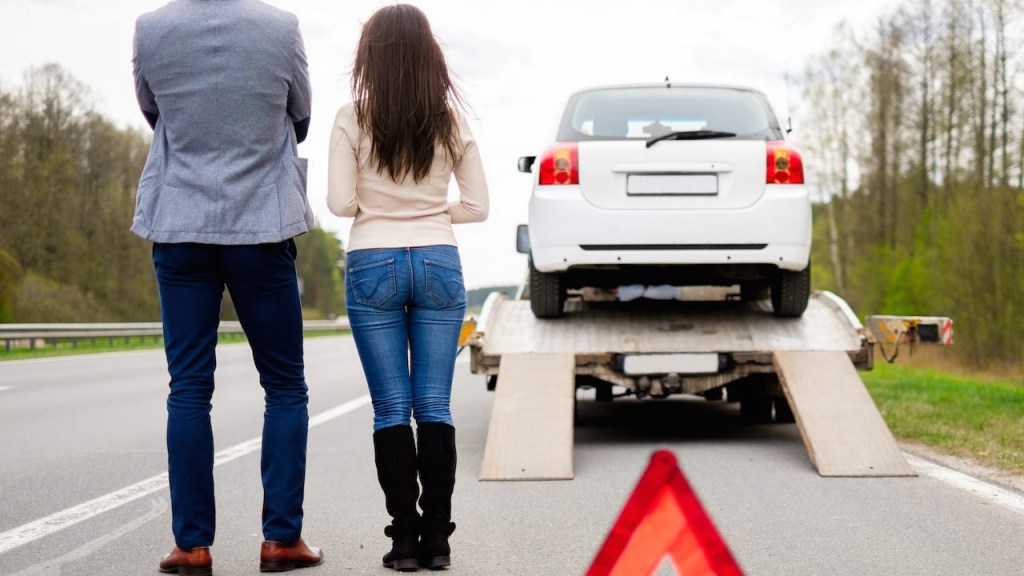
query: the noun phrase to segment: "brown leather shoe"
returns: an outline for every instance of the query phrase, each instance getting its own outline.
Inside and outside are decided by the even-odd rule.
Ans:
[[[176,547],[159,562],[159,571],[163,573],[175,573],[181,576],[212,576],[212,556],[208,547],[199,547],[187,550]]]
[[[281,572],[301,568],[317,566],[323,562],[324,558],[323,552],[318,548],[307,546],[300,537],[296,542],[289,544],[264,540],[261,547],[260,566],[260,572]]]

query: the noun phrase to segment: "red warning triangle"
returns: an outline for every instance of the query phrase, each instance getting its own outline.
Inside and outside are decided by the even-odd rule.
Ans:
[[[654,573],[667,554],[679,576],[741,576],[742,572],[678,466],[675,456],[669,451],[659,450],[652,455],[650,463],[623,509],[596,557],[586,576],[648,576]]]

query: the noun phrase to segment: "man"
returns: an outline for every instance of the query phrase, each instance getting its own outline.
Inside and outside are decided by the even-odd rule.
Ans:
[[[296,16],[255,0],[177,0],[137,18],[133,62],[138,103],[154,131],[151,149],[138,188],[133,233],[152,241],[170,379],[167,431],[168,464],[175,548],[159,564],[160,571],[194,576],[211,574],[215,519],[211,403],[214,387],[215,350],[223,290],[226,286],[250,345],[266,398],[261,464],[264,493],[261,571],[282,571],[321,564],[324,554],[301,539],[308,420],[307,389],[304,376],[301,309],[296,276],[294,236],[307,232],[314,220],[306,197],[306,165],[296,152],[309,127],[311,97],[304,47]]]

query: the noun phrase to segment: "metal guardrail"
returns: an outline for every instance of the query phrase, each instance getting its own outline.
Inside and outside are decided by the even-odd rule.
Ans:
[[[39,340],[69,340],[73,342],[104,338],[124,338],[156,336],[160,338],[163,334],[162,322],[149,322],[147,323],[65,323],[43,324],[0,324],[0,338],[4,343],[5,350],[10,351],[15,342],[26,341],[29,348],[35,348]],[[304,321],[303,330],[309,332],[349,330],[350,326],[346,316],[336,320]],[[236,334],[243,333],[241,325],[238,321],[225,321],[220,323],[218,334]]]

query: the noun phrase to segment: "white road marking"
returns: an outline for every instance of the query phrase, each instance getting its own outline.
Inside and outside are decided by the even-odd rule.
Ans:
[[[12,389],[12,387],[8,386],[0,386],[0,392]]]
[[[41,576],[60,575],[62,565],[88,557],[109,543],[141,527],[147,523],[166,513],[169,507],[167,501],[162,498],[151,499],[151,510],[144,515],[68,553],[47,562],[33,566],[12,575],[13,576]]]
[[[1015,512],[1024,513],[1024,496],[966,474],[923,459],[908,453],[904,452],[907,462],[922,474],[979,497],[984,500]]]
[[[103,352],[92,352],[80,354],[71,354],[58,356],[18,360],[6,360],[0,361],[0,368],[7,366],[21,366],[28,365],[62,363],[96,359],[103,360],[116,359],[122,357],[137,357],[141,354],[159,354],[161,359],[165,359],[165,350],[161,347],[125,351]],[[248,342],[232,342],[228,343],[218,343],[217,350],[248,347]]]
[[[95,359],[109,359],[142,354],[149,353],[158,353],[163,357],[165,351],[161,348],[130,351],[108,352],[102,352],[82,354],[73,354],[61,356],[19,360],[8,360],[0,361],[0,368],[7,366],[19,366],[45,364],[62,363]],[[225,345],[219,345],[219,348]]]
[[[0,555],[78,523],[86,520],[168,487],[168,473],[163,473],[116,491],[12,529],[0,534]],[[308,420],[310,429],[330,421],[370,403],[370,395],[363,395],[312,417]],[[223,450],[215,454],[214,466],[219,466],[259,450],[262,439],[258,437]]]

